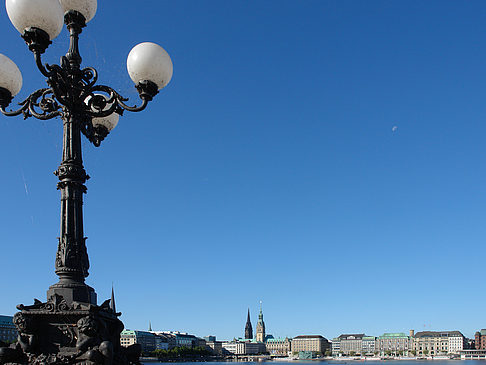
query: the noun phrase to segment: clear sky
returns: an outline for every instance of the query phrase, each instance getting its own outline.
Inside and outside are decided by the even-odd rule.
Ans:
[[[129,50],[140,41],[159,42],[173,58],[174,79],[144,113],[126,114],[99,149],[84,141],[84,162],[90,177],[85,203],[85,229],[91,264],[89,284],[96,288],[100,302],[108,298],[114,281],[118,309],[127,328],[142,329],[177,330],[227,339],[243,335],[248,306],[255,326],[259,303],[262,299],[267,331],[277,336],[321,334],[328,338],[354,332],[372,335],[410,330],[460,330],[467,336],[486,326],[482,306],[486,300],[484,261],[486,250],[486,3],[482,1],[405,1],[163,0],[100,0],[97,14],[80,38],[84,65],[98,68],[100,81],[133,98],[138,97],[124,65]],[[60,197],[53,173],[61,159],[61,122],[0,117],[1,289],[0,314],[13,315],[17,303],[32,304],[34,297],[45,301],[46,289],[57,280],[53,268],[59,230]],[[16,61],[24,76],[24,86],[17,101],[44,85],[28,50],[2,9],[0,13],[1,52]],[[55,63],[68,46],[65,30],[45,53],[46,62]]]

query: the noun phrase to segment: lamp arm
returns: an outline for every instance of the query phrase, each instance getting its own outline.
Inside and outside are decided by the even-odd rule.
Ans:
[[[44,88],[35,91],[31,94],[23,101],[17,104],[21,106],[18,110],[13,110],[7,111],[5,106],[0,106],[0,112],[6,116],[17,116],[23,113],[24,119],[32,116],[40,120],[46,120],[54,118],[61,115],[61,108],[54,98],[50,94],[54,94],[52,88]]]
[[[144,110],[147,106],[150,99],[141,97],[142,103],[138,106],[130,106],[124,103],[129,99],[122,96],[111,87],[104,85],[98,85],[91,88],[87,96],[90,98],[87,104],[86,114],[94,118],[106,117],[115,112],[122,115],[124,110],[132,112],[138,112]],[[106,96],[97,95],[96,92],[101,92],[108,95]]]
[[[54,72],[52,69],[49,72],[46,67],[46,66],[49,67],[48,65],[44,66],[43,62],[42,64],[42,59],[40,51],[37,50],[33,52],[36,65],[39,70],[42,74],[43,75],[48,78],[52,76],[53,76]]]

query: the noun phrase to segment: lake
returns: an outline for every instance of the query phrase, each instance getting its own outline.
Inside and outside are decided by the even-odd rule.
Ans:
[[[453,365],[453,363],[464,363],[464,365],[486,365],[486,361],[482,360],[397,360],[375,361],[355,361],[351,360],[347,361],[343,360],[339,361],[318,361],[314,360],[288,361],[277,361],[259,362],[211,362],[211,364],[229,364],[233,365],[238,364],[242,364],[246,365],[251,364],[260,364],[266,363],[273,364],[290,365],[294,363],[307,363],[310,365],[319,363],[320,364],[344,365],[345,364],[351,365],[355,364],[374,365],[381,365],[385,362],[389,365],[425,365],[426,362],[429,365]],[[201,365],[201,362],[185,362],[184,365]],[[175,364],[173,363],[161,363],[147,362],[146,365],[155,364]]]

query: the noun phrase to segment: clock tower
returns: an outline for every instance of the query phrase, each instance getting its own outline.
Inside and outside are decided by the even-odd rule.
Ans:
[[[260,313],[259,313],[257,325],[256,330],[256,341],[259,342],[265,342],[265,336],[266,338],[265,331],[265,326],[263,318],[262,307],[262,302],[260,302]]]

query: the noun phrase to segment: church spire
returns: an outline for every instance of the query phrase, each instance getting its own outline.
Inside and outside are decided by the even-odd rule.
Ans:
[[[112,289],[110,303],[110,307],[113,311],[114,312],[116,313],[116,309],[115,300],[114,290],[113,283],[112,284]]]
[[[250,318],[250,312],[248,307],[248,309],[247,320],[245,328],[245,339],[252,339],[253,337],[253,333],[252,326]]]
[[[152,332],[151,321],[149,321],[149,327],[148,331],[151,332]]]

